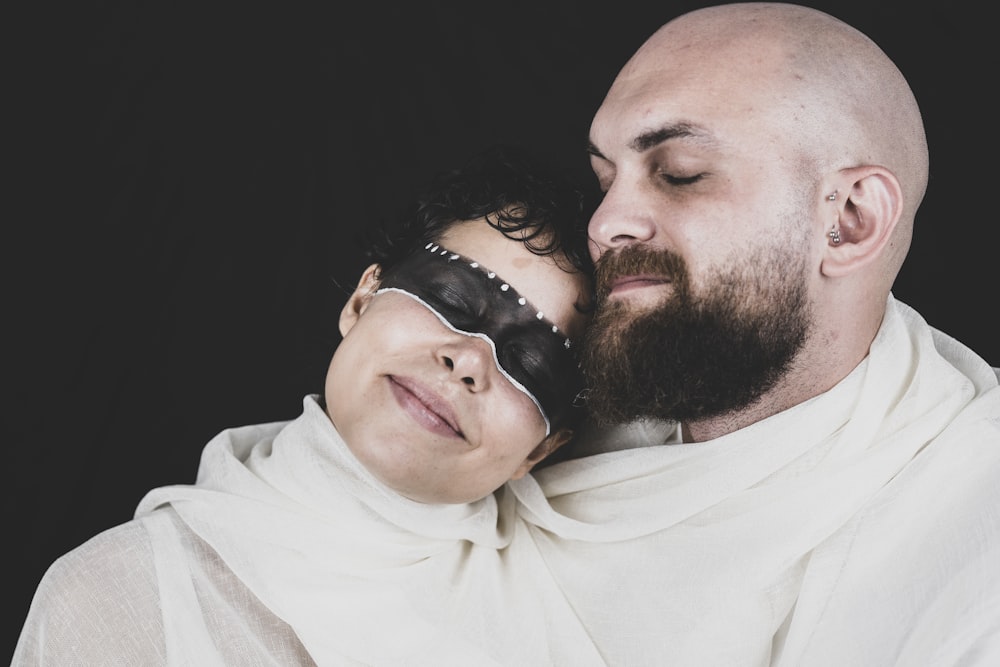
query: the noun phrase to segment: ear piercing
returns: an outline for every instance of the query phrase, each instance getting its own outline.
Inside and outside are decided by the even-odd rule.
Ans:
[[[835,224],[827,234],[833,245],[838,245],[842,242],[839,229]],[[826,197],[826,200],[831,202],[836,201],[839,190],[835,190]]]

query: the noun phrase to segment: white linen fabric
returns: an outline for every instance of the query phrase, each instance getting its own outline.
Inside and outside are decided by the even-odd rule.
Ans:
[[[384,487],[355,461],[312,396],[297,420],[226,430],[205,447],[196,485],[154,489],[140,503],[135,520],[104,532],[55,562],[38,587],[12,665],[534,665],[850,667],[1000,665],[1000,390],[995,372],[971,351],[929,327],[914,311],[890,298],[884,324],[865,362],[829,392],[748,428],[710,442],[680,445],[670,424],[636,424],[623,429],[632,446],[651,436],[666,444],[602,453],[553,464],[475,504],[452,506],[415,504]]]
[[[33,600],[13,665],[127,664],[132,665],[518,665],[593,664],[600,657],[567,608],[525,534],[513,523],[513,499],[506,491],[466,505],[429,505],[410,501],[382,485],[356,461],[313,396],[306,397],[302,416],[293,421],[224,430],[204,448],[196,484],[152,489],[140,503],[133,521],[104,532],[57,561],[48,571]],[[573,620],[551,633],[545,624],[548,613]]]
[[[546,566],[609,665],[919,666],[1000,665],[1000,393],[996,371],[961,344],[928,326],[916,312],[890,296],[885,320],[865,362],[829,392],[747,428],[708,442],[654,446],[598,454],[556,464],[511,485]]]

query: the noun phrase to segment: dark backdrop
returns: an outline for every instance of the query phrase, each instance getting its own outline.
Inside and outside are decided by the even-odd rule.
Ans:
[[[4,492],[7,636],[11,650],[38,579],[52,560],[98,532],[129,519],[138,500],[152,486],[193,481],[201,447],[223,427],[296,417],[304,394],[318,390],[337,341],[336,315],[363,266],[353,241],[355,232],[394,213],[418,183],[494,141],[521,142],[586,175],[584,142],[591,117],[619,66],[657,26],[697,2],[533,2],[320,3],[80,2],[10,21],[15,37],[5,105],[15,118],[7,124],[9,213],[3,232],[6,326],[4,419],[7,449]],[[811,3],[853,23],[878,41],[907,75],[924,109],[932,154],[930,190],[918,218],[912,252],[895,288],[896,296],[921,310],[927,319],[1000,365],[1000,344],[981,311],[996,304],[996,175],[997,127],[988,93],[996,81],[990,17],[971,3],[845,2]]]

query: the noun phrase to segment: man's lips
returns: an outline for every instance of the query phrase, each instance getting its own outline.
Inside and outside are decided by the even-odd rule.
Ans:
[[[462,437],[462,433],[458,426],[457,418],[447,401],[437,394],[413,379],[389,375],[387,377],[392,394],[397,402],[409,416],[426,429],[436,434],[448,437]]]
[[[633,275],[619,277],[611,281],[608,291],[609,295],[618,295],[638,289],[648,287],[662,286],[671,282],[668,278],[660,275]]]

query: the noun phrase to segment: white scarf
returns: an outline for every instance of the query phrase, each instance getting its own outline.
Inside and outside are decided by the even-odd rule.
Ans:
[[[607,661],[611,665],[873,665],[954,665],[974,641],[988,646],[993,664],[1000,664],[1000,410],[1000,392],[995,371],[965,347],[929,327],[914,311],[890,297],[884,322],[865,362],[829,392],[742,430],[708,442],[657,446],[606,453],[557,464],[511,485],[547,567]]]
[[[306,397],[303,415],[295,421],[226,430],[205,446],[196,485],[155,488],[139,503],[137,518],[169,504],[187,527],[213,548],[246,587],[293,630],[318,665],[553,665],[565,658],[578,662],[596,660],[594,650],[575,622],[558,633],[545,633],[546,609],[568,614],[557,589],[544,571],[526,534],[513,546],[513,498],[504,492],[467,505],[428,505],[410,501],[382,485],[356,461],[315,399]],[[207,624],[197,620],[213,611],[184,591],[192,571],[202,566],[200,555],[167,532],[153,535],[165,619],[196,619],[166,630],[168,656],[209,655],[213,647]],[[510,563],[530,565],[516,571]]]
[[[196,485],[156,488],[141,501],[134,521],[103,533],[59,560],[40,587],[13,664],[35,664],[36,656],[86,656],[89,663],[196,665],[253,664],[286,665],[313,660],[320,665],[695,666],[850,667],[1000,665],[1000,391],[994,371],[970,351],[931,328],[910,309],[890,299],[883,326],[866,361],[830,392],[714,442],[643,447],[558,463],[471,505],[426,505],[409,501],[381,485],[357,463],[318,404],[307,396],[301,418],[224,431],[206,446]],[[647,431],[664,436],[664,424]]]

